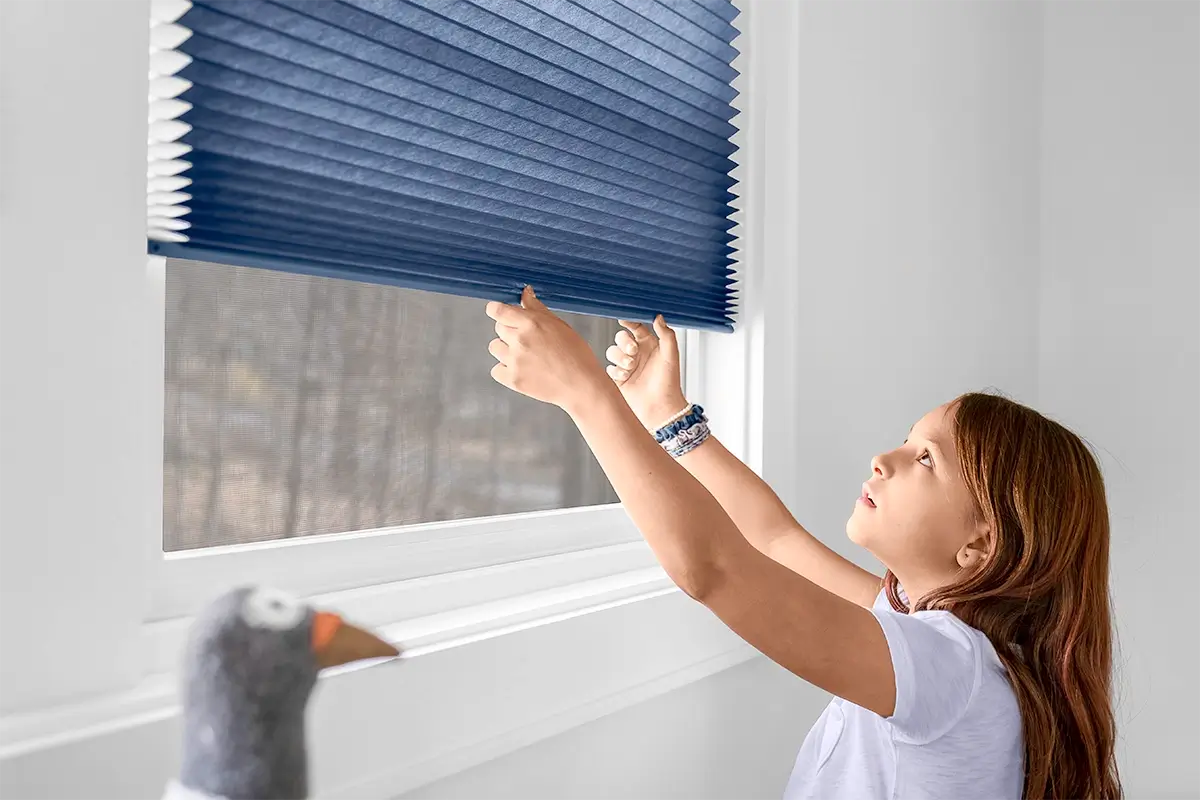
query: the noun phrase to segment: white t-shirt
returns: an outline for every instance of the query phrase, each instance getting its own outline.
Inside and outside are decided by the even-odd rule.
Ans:
[[[1023,786],[1023,746],[1019,708],[1003,667],[986,636],[945,611],[923,611],[908,615],[893,612],[882,593],[871,610],[882,627],[888,644],[896,678],[896,707],[889,719],[840,698],[834,698],[804,740],[785,793],[785,800],[888,799],[1004,800],[1021,798]]]

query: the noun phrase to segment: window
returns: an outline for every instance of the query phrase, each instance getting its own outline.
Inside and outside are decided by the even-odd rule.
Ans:
[[[488,372],[494,362],[486,348],[494,327],[477,300],[357,282],[182,260],[167,260],[166,307],[163,548],[169,551],[507,514],[617,503],[617,497],[570,419],[560,411],[495,385]],[[579,315],[565,315],[601,358],[620,326],[615,321]]]
[[[505,391],[490,379],[492,323],[468,295],[501,297],[531,279],[552,307],[600,315],[663,313],[696,329],[728,330],[732,319],[734,158],[733,7],[727,3],[649,8],[645,17],[613,4],[612,19],[585,9],[553,14],[513,5],[502,14],[462,3],[443,16],[419,4],[395,4],[376,14],[345,4],[177,4],[156,1],[151,29],[148,231],[156,331],[164,331],[163,369],[152,377],[163,412],[161,493],[151,511],[162,523],[149,618],[158,621],[186,618],[222,584],[265,582],[305,595],[329,594],[591,550],[597,564],[639,538],[581,437],[563,412]],[[619,328],[613,320],[564,314],[601,357]],[[693,392],[713,408],[713,392],[699,390],[705,338],[691,330],[683,340]],[[546,39],[546,24],[570,36]],[[428,38],[455,46],[428,48]]]

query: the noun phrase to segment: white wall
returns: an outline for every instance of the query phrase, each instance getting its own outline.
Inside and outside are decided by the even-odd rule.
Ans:
[[[1040,13],[1037,4],[837,3],[820,1],[800,4],[799,261],[768,268],[799,270],[799,295],[793,299],[797,345],[799,481],[776,487],[811,530],[848,555],[843,526],[873,453],[900,442],[908,428],[926,410],[966,390],[997,385],[1025,402],[1035,397],[1036,371]],[[768,663],[758,660],[411,793],[410,798],[779,797],[796,749],[828,698]]]
[[[798,348],[800,477],[788,501],[803,523],[843,553],[873,563],[845,540],[844,525],[874,453],[900,444],[911,424],[927,411],[965,391],[995,386],[1026,402],[1035,397],[1040,13],[1037,3],[951,3],[915,2],[802,3],[799,240]]]
[[[149,500],[157,491],[153,458],[161,456],[161,413],[150,390],[131,403],[128,386],[143,386],[155,353],[145,320],[145,140],[148,1],[104,3],[0,2],[0,228],[0,564],[2,648],[0,652],[0,710],[12,712],[115,689],[135,680],[145,584],[143,566],[149,566],[148,532],[158,525]],[[78,653],[105,653],[80,670]],[[99,120],[128,120],[128,124],[92,124]]]
[[[503,759],[495,760],[405,795],[405,800],[448,800],[452,798],[489,798],[493,800],[559,800],[563,798],[644,798],[692,800],[707,798],[778,798],[782,794],[793,760],[807,730],[810,710],[796,678],[772,662],[760,657],[704,680],[565,733]]]
[[[1087,3],[1053,3],[1046,6],[1041,313],[1039,405],[1088,438],[1098,451],[1106,477],[1113,528],[1112,586],[1119,632],[1119,758],[1128,797],[1200,797],[1200,626],[1197,622],[1197,569],[1200,565],[1200,515],[1197,511],[1197,461],[1200,445],[1200,6],[1194,2]]]

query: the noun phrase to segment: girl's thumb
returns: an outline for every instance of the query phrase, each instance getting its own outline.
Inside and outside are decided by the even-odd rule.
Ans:
[[[532,285],[526,285],[522,293],[521,300],[521,304],[525,309],[544,308],[545,306],[536,295]]]
[[[678,349],[676,335],[673,329],[669,327],[665,321],[664,317],[660,314],[654,319],[654,329],[660,341],[660,347],[664,349],[664,354],[674,357],[678,355]]]

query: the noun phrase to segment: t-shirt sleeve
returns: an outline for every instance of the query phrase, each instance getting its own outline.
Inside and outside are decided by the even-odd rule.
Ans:
[[[879,622],[887,640],[896,681],[896,701],[893,716],[886,718],[901,740],[914,744],[922,744],[935,740],[950,730],[964,715],[981,680],[982,666],[980,643],[971,628],[946,611],[929,611],[908,615],[876,608],[871,611]]]

